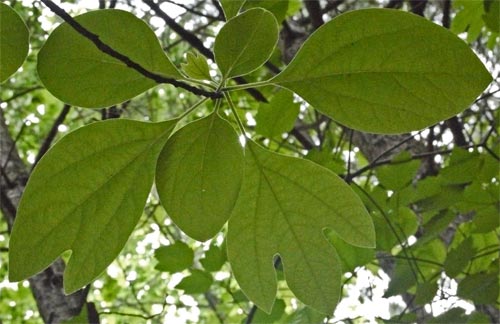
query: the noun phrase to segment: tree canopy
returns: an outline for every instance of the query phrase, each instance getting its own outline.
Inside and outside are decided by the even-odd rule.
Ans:
[[[0,2],[0,295],[0,322],[90,323],[169,322],[248,323],[426,322],[431,323],[499,323],[500,148],[499,144],[500,0],[469,1],[385,0],[361,1],[332,0],[92,1],[13,1]]]

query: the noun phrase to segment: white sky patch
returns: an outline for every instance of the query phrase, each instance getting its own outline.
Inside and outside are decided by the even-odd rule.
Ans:
[[[256,122],[254,118],[250,112],[246,112],[245,115],[245,117],[247,121],[247,125],[250,126],[255,126],[256,124]]]
[[[68,131],[68,126],[67,126],[63,124],[62,124],[58,126],[58,131],[63,133]]]

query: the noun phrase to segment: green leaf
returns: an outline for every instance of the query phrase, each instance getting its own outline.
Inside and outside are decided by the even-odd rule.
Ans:
[[[253,318],[252,323],[267,324],[275,323],[276,322],[280,320],[283,316],[285,312],[286,305],[284,301],[280,299],[279,299],[277,300],[276,300],[273,306],[272,310],[270,314],[268,314],[259,309],[257,309]]]
[[[442,241],[438,238],[421,245],[415,245],[400,252],[399,254],[403,259],[397,259],[394,273],[389,284],[388,289],[385,293],[384,297],[394,296],[405,292],[416,284],[417,280],[416,276],[421,276],[425,278],[431,278],[441,271],[441,264],[443,263],[446,257],[446,249]],[[418,273],[414,270],[418,267]]]
[[[255,131],[260,134],[267,137],[272,138],[280,135],[291,130],[292,129],[300,111],[300,103],[293,103],[293,93],[286,90],[281,90],[273,97],[269,103],[261,103],[256,116],[256,124]]]
[[[410,184],[419,168],[420,164],[420,161],[411,159],[411,155],[408,151],[404,151],[399,154],[393,158],[391,164],[382,166],[377,169],[377,175],[379,180],[386,189],[397,190],[395,191],[402,189]]]
[[[447,276],[451,278],[456,278],[466,267],[469,263],[472,257],[475,255],[476,251],[473,246],[473,241],[471,236],[460,243],[458,247],[454,248],[449,251],[444,265],[444,269]]]
[[[205,57],[198,53],[188,52],[186,57],[187,63],[181,64],[183,71],[190,77],[194,79],[205,80],[212,80],[210,75],[209,68],[207,61]]]
[[[229,20],[222,28],[216,38],[214,48],[215,60],[225,79],[250,73],[260,67],[269,59],[278,40],[278,26],[275,18],[269,11],[258,8],[253,8]]]
[[[395,245],[400,243],[397,237],[404,242],[411,235],[417,231],[418,227],[417,215],[408,207],[399,207],[396,211],[390,210],[386,213],[386,218],[378,212],[372,213],[376,232],[377,249],[380,250],[390,251]]]
[[[485,12],[483,5],[483,1],[455,0],[453,3],[453,7],[458,11],[452,22],[450,29],[453,33],[459,34],[463,32],[467,32],[467,42],[471,43],[476,40],[484,26],[485,22],[482,18]]]
[[[425,282],[418,284],[417,288],[414,302],[418,305],[424,305],[431,302],[435,296],[438,289],[438,285],[436,281],[425,281]]]
[[[470,275],[465,278],[458,284],[457,295],[462,298],[471,300],[477,304],[495,304],[496,300],[499,295],[499,281],[498,274],[492,273],[479,273]]]
[[[484,21],[486,26],[492,31],[498,33],[500,32],[500,1],[498,0],[484,0],[483,5],[484,3],[484,9],[485,13],[482,17]]]
[[[194,257],[194,253],[192,249],[186,244],[180,241],[170,245],[161,247],[155,250],[155,258],[160,262],[156,265],[155,269],[162,271],[165,271],[173,273],[182,271],[192,266]]]
[[[228,20],[233,17],[237,15],[240,9],[243,5],[245,2],[245,0],[219,0],[220,3],[223,9],[226,20]]]
[[[294,312],[287,317],[285,321],[280,323],[287,324],[300,324],[304,323],[313,324],[320,324],[324,322],[325,316],[308,307],[303,308]]]
[[[244,10],[247,9],[259,7],[267,10],[273,14],[276,18],[277,22],[279,23],[283,22],[288,10],[289,5],[289,1],[287,0],[247,0],[243,7]]]
[[[157,83],[100,50],[89,40],[78,33],[68,23],[63,23],[53,31],[38,54],[38,74],[45,87],[57,98],[69,104],[83,107],[96,108],[111,106],[130,99],[155,86]],[[97,10],[75,17],[76,21],[92,32],[98,35],[100,40],[114,49],[140,65],[147,70],[171,78],[183,78],[167,57],[154,33],[145,22],[128,12],[119,10]]]
[[[200,262],[204,269],[211,272],[219,271],[226,261],[227,259],[226,253],[220,247],[213,245],[209,249],[206,253],[205,251],[205,256],[204,258],[200,260]]]
[[[213,281],[212,276],[208,273],[201,270],[196,269],[191,271],[191,275],[187,277],[183,278],[181,282],[174,287],[177,289],[185,290],[184,291],[185,294],[200,294],[206,292],[210,287]]]
[[[200,241],[205,241],[217,234],[230,216],[240,190],[243,173],[243,150],[235,131],[229,123],[221,118],[215,112],[206,117],[191,123],[177,131],[169,140],[160,155],[157,166],[156,185],[160,199],[167,212],[174,222],[189,236]]]
[[[400,133],[423,128],[459,113],[470,105],[492,79],[487,70],[466,44],[449,31],[419,16],[402,11],[385,9],[365,9],[348,12],[335,18],[315,31],[303,45],[291,63],[277,76],[270,81],[294,91],[315,108],[344,125],[363,131],[378,133]]]
[[[375,255],[374,249],[370,249],[358,247],[348,244],[337,236],[334,231],[329,231],[327,236],[329,240],[335,247],[342,265],[342,272],[350,272],[354,271],[356,267],[362,266],[374,259]]]
[[[9,261],[10,270],[9,275],[10,280],[17,281],[27,278],[42,270],[66,250],[72,251],[64,276],[64,285],[66,293],[71,293],[82,287],[98,276],[114,259],[121,251],[141,215],[153,182],[155,167],[159,153],[178,120],[171,120],[160,123],[148,123],[136,121],[115,119],[99,122],[83,127],[65,136],[46,153],[34,170],[29,180],[21,200],[10,240]]]
[[[326,240],[323,230],[329,228],[335,231],[337,235],[350,244],[363,247],[373,247],[375,239],[373,225],[359,197],[334,173],[307,160],[289,157],[270,152],[249,140],[245,152],[246,165],[242,189],[229,223],[227,243],[228,247],[228,258],[237,281],[244,293],[260,308],[269,313],[272,309],[277,287],[273,259],[277,253],[281,256],[286,279],[289,287],[298,299],[325,314],[332,312],[339,298],[341,265],[335,250]]]
[[[16,72],[23,63],[29,51],[29,32],[22,18],[9,6],[0,2],[0,83],[8,79],[12,74]]]

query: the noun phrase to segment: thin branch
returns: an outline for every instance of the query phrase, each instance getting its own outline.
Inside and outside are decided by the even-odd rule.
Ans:
[[[159,84],[164,83],[179,87],[191,92],[194,94],[211,98],[222,98],[221,94],[208,91],[190,85],[172,78],[168,78],[156,73],[149,71],[142,66],[125,55],[117,51],[108,45],[101,41],[98,35],[88,30],[75,20],[63,9],[58,6],[51,0],[41,0],[47,7],[71,26],[77,32],[89,40],[102,52],[120,61],[137,72]]]

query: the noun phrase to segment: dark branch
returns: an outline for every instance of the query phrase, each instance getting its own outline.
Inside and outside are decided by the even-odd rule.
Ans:
[[[222,94],[215,93],[198,88],[172,78],[168,78],[150,71],[146,69],[139,64],[128,57],[117,51],[108,45],[101,41],[98,35],[93,33],[84,27],[70,16],[69,14],[50,0],[41,0],[48,8],[70,25],[73,29],[93,43],[102,52],[122,62],[129,67],[146,77],[154,81],[159,84],[163,83],[170,84],[177,87],[182,88],[197,95],[213,98],[221,98]]]

